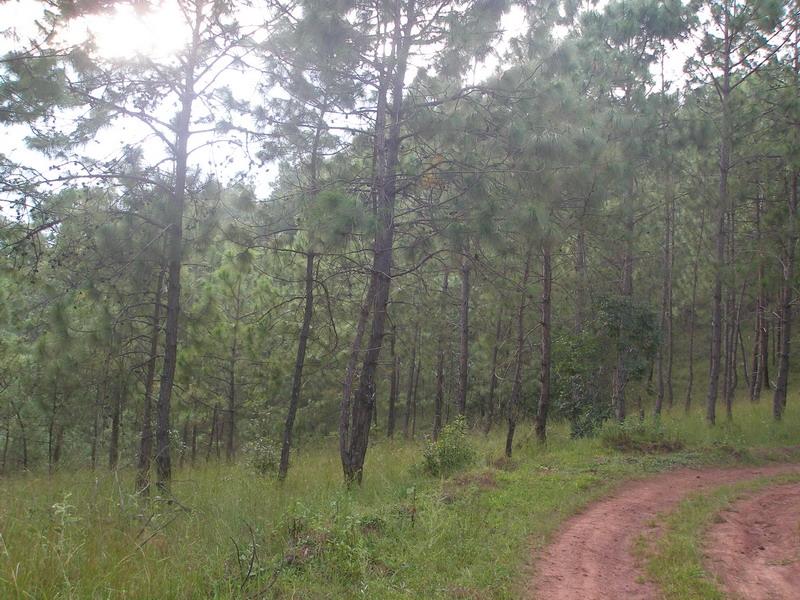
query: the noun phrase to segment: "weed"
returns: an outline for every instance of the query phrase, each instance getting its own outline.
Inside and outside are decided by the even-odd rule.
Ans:
[[[679,451],[684,448],[685,444],[675,432],[669,432],[657,422],[646,422],[629,419],[622,423],[615,423],[604,426],[600,436],[603,445],[609,448],[623,452],[668,453]]]
[[[438,439],[429,443],[424,450],[424,470],[428,473],[435,476],[447,476],[472,464],[475,460],[477,455],[467,436],[466,421],[463,416],[459,416],[451,423],[444,427]]]

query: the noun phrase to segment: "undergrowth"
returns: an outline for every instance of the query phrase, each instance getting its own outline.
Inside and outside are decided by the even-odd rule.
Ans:
[[[661,452],[675,452],[684,448],[685,444],[676,430],[670,431],[661,425],[660,421],[640,421],[636,419],[630,419],[624,422],[606,425],[601,432],[600,439],[605,447],[623,452],[631,452],[631,451],[656,453]]]
[[[461,442],[472,449],[473,471],[459,471],[469,460],[434,476],[417,467],[425,461],[424,443],[379,440],[369,449],[363,486],[348,490],[343,484],[335,441],[306,449],[293,460],[288,479],[281,485],[274,477],[257,475],[250,464],[228,466],[212,463],[176,471],[172,498],[144,501],[134,496],[132,470],[19,475],[0,481],[0,598],[315,598],[518,598],[531,548],[542,548],[562,520],[625,479],[682,465],[799,458],[796,448],[800,419],[792,397],[783,423],[772,422],[767,405],[738,404],[734,421],[709,429],[698,414],[666,413],[657,424],[611,426],[597,438],[574,440],[565,424],[551,427],[545,448],[535,442],[529,428],[521,427],[512,462],[501,461],[505,433],[464,433]],[[629,438],[653,442],[653,438],[682,441],[680,451],[620,451],[604,442],[621,431]]]

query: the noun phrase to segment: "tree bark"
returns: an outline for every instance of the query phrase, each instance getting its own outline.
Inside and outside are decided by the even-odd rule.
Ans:
[[[27,433],[24,421],[23,421],[21,413],[18,406],[13,402],[10,403],[20,431],[20,437],[22,460],[22,466],[23,470],[27,470],[28,466],[28,444]]]
[[[395,428],[396,414],[396,407],[399,394],[399,372],[400,370],[399,357],[396,351],[396,328],[394,325],[392,329],[390,349],[390,354],[392,365],[392,369],[390,379],[390,386],[389,403],[387,417],[387,438],[393,438]]]
[[[470,265],[467,246],[461,260],[461,281],[460,318],[460,341],[459,364],[459,380],[457,400],[458,415],[466,416],[466,411],[468,387],[469,341],[469,310],[470,288]]]
[[[122,399],[124,391],[124,385],[121,379],[120,375],[118,375],[113,395],[111,421],[111,432],[109,444],[109,469],[113,470],[117,468],[119,460],[119,444],[121,419]]]
[[[408,382],[406,394],[406,405],[405,407],[403,432],[405,440],[409,438],[412,413],[412,408],[415,380],[417,349],[419,345],[419,341],[420,331],[419,324],[417,324],[415,330],[408,378]]]
[[[575,300],[575,311],[574,320],[575,330],[579,332],[582,330],[585,321],[587,286],[587,260],[586,235],[582,219],[578,225],[579,230],[576,237],[575,256],[576,289]]]
[[[192,425],[191,444],[191,466],[194,467],[196,463],[197,451],[197,443],[198,429],[197,424],[195,421]]]
[[[162,264],[158,274],[154,296],[153,309],[150,325],[150,338],[149,357],[145,379],[145,389],[141,431],[135,488],[136,492],[144,496],[148,495],[150,486],[150,471],[153,448],[152,409],[152,400],[155,377],[158,349],[159,335],[161,324],[162,294],[165,271]]]
[[[674,260],[673,256],[674,200],[670,181],[668,187],[670,192],[666,195],[664,217],[665,232],[664,241],[662,299],[661,326],[664,337],[658,353],[658,393],[655,408],[656,415],[660,415],[665,398],[668,407],[672,408],[673,402],[672,369],[673,351],[672,328],[672,270]]]
[[[58,406],[57,399],[57,385],[53,385],[49,422],[48,433],[48,473],[52,474],[53,469],[54,439],[56,424]]]
[[[756,197],[755,204],[755,222],[756,238],[755,242],[758,249],[757,258],[758,262],[757,269],[758,290],[755,323],[755,337],[753,349],[752,375],[750,389],[750,398],[752,402],[758,401],[765,383],[768,385],[767,372],[769,343],[766,316],[766,286],[764,268],[764,259],[762,245],[761,222],[763,196],[759,193]]]
[[[535,433],[540,443],[544,443],[546,439],[546,431],[548,411],[550,403],[551,383],[551,317],[552,285],[551,242],[548,238],[542,243],[542,260],[543,274],[541,300],[541,351],[540,374],[540,394],[535,421]]]
[[[621,295],[626,298],[631,299],[633,295],[633,240],[635,223],[632,206],[628,206],[625,218],[625,238],[622,262]],[[624,421],[626,414],[625,389],[627,382],[627,377],[625,363],[625,350],[618,345],[617,350],[617,359],[612,378],[612,401],[617,420]]]
[[[406,24],[401,23],[401,4],[397,2],[394,24],[394,45],[396,56],[392,81],[392,103],[390,113],[389,133],[386,139],[385,169],[380,168],[381,161],[377,161],[376,194],[377,229],[375,236],[372,276],[375,281],[375,301],[373,307],[372,326],[357,390],[353,404],[349,447],[342,461],[345,480],[349,483],[362,481],[364,460],[368,446],[370,420],[375,404],[375,376],[382,347],[390,291],[394,232],[394,208],[397,191],[397,171],[402,140],[401,125],[406,68],[411,44],[416,12],[414,0],[410,0],[406,5]]]
[[[188,143],[191,133],[190,129],[192,108],[195,97],[195,71],[199,41],[199,16],[195,25],[190,55],[186,60],[181,85],[181,106],[176,118],[175,164],[173,197],[169,207],[166,236],[167,282],[167,296],[164,358],[157,407],[156,438],[156,452],[155,457],[158,489],[163,493],[168,493],[172,474],[169,433],[171,417],[171,400],[177,362],[177,356],[180,310],[181,271],[183,254],[183,218],[187,179],[188,161]]]
[[[687,414],[691,407],[694,378],[694,364],[695,354],[694,350],[696,322],[698,271],[705,230],[705,210],[701,210],[701,216],[700,229],[693,263],[692,272],[691,303],[689,329],[688,366],[687,387],[684,407]]]
[[[190,417],[187,415],[185,419],[182,431],[181,442],[181,447],[179,457],[179,467],[182,468],[184,467],[186,453],[189,446]]]
[[[524,271],[521,286],[519,307],[517,313],[517,338],[514,377],[511,394],[507,409],[507,417],[508,425],[505,449],[505,455],[511,459],[513,448],[513,440],[516,426],[519,401],[521,393],[524,344],[525,335],[524,326],[524,316],[527,303],[527,285],[530,271],[531,253],[530,247],[526,253]]]
[[[731,130],[729,106],[731,67],[731,31],[730,14],[726,7],[724,16],[722,81],[720,90],[721,114],[721,134],[719,150],[719,194],[717,210],[717,226],[715,240],[714,282],[712,300],[712,322],[710,356],[709,385],[706,406],[706,420],[711,425],[716,424],[716,404],[718,395],[722,346],[722,322],[723,272],[725,267],[726,217],[729,204],[728,177],[730,168]]]
[[[294,421],[299,404],[302,381],[302,374],[313,313],[314,264],[316,256],[311,251],[306,256],[305,291],[305,302],[303,320],[300,333],[293,376],[292,387],[289,406],[284,428],[283,440],[278,475],[279,480],[284,481],[288,471]]]
[[[242,278],[240,274],[237,281],[236,289],[232,290],[234,294],[234,321],[228,369],[228,399],[225,415],[225,437],[226,459],[230,464],[235,458],[235,451],[237,396],[238,386],[236,377],[239,351],[239,325],[241,318],[241,292]]]
[[[495,396],[498,382],[497,369],[498,356],[501,339],[503,316],[502,308],[498,314],[495,334],[495,338],[492,352],[490,381],[487,402],[486,418],[484,428],[484,433],[488,435],[493,424],[495,409]]]
[[[65,429],[62,424],[57,424],[55,434],[55,438],[53,452],[53,468],[57,469],[59,464],[62,452],[63,444],[63,440]]]
[[[724,356],[723,385],[723,398],[726,410],[726,418],[731,421],[733,417],[733,399],[737,376],[736,369],[736,361],[737,349],[736,342],[737,320],[737,305],[735,273],[732,269],[727,282],[727,291],[725,325]],[[727,243],[728,254],[727,261],[728,265],[735,265],[736,256],[735,249],[735,234],[736,226],[734,210],[732,206],[728,212]]]
[[[787,192],[788,231],[783,254],[783,279],[781,291],[781,300],[780,323],[781,334],[778,372],[773,400],[773,415],[776,421],[781,419],[786,405],[790,359],[790,352],[792,317],[792,294],[794,279],[796,246],[798,237],[797,231],[798,185],[799,174],[796,170],[791,176],[790,188]]]
[[[438,345],[436,375],[436,387],[434,401],[434,415],[432,435],[433,441],[437,440],[442,428],[444,397],[444,379],[445,357],[445,346],[444,335],[442,334],[439,339]],[[445,268],[443,285],[441,295],[442,321],[446,318],[445,311],[447,304],[447,300],[449,271]]]
[[[2,458],[2,462],[0,466],[0,474],[6,474],[7,470],[7,463],[8,451],[10,443],[11,433],[10,417],[6,416],[5,421],[5,433],[3,447]]]
[[[216,404],[213,408],[212,415],[210,422],[210,426],[208,438],[208,443],[206,453],[206,463],[211,459],[211,455],[214,447],[214,443],[217,437],[218,417],[217,419],[218,411],[218,407]]]
[[[783,255],[783,279],[781,293],[780,327],[781,331],[780,357],[773,401],[773,415],[776,420],[781,420],[786,406],[790,358],[793,293],[796,247],[798,241],[797,216],[800,191],[800,172],[794,164],[786,181],[787,187],[786,193],[788,214],[787,235]],[[792,24],[794,37],[792,62],[795,87],[800,85],[800,18],[795,11]],[[794,147],[800,142],[800,126],[795,118],[792,131]]]
[[[414,386],[412,404],[412,414],[411,438],[415,440],[416,436],[417,410],[417,395],[420,381],[421,365],[421,357],[417,364],[414,381]]]

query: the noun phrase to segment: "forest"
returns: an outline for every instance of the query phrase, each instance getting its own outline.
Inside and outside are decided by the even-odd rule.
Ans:
[[[627,477],[679,467],[779,460],[799,462],[792,313],[796,294],[800,160],[800,4],[783,0],[0,0],[0,596],[57,598],[126,597],[478,598],[535,597],[519,575],[529,550],[551,542],[561,521]],[[480,539],[483,519],[495,519],[493,542]],[[647,560],[655,581],[665,576],[656,554]],[[719,598],[702,587],[677,598]],[[558,594],[539,592],[541,598],[606,597]],[[718,507],[736,496],[712,495]]]

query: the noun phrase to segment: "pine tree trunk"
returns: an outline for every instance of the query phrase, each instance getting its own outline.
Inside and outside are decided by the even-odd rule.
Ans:
[[[466,250],[461,262],[461,289],[460,312],[460,341],[459,364],[459,380],[457,400],[457,406],[458,414],[462,416],[466,416],[466,408],[468,388],[469,339],[469,307],[470,285],[470,266],[468,254],[469,250],[467,245]]]
[[[191,466],[194,467],[196,463],[197,451],[197,444],[198,428],[196,422],[192,424],[191,449]]]
[[[717,211],[717,226],[715,238],[715,258],[712,303],[712,322],[710,356],[709,385],[706,406],[706,420],[711,425],[716,424],[716,405],[718,396],[722,354],[723,318],[723,273],[725,265],[726,230],[725,226],[726,216],[730,202],[728,188],[728,177],[730,169],[731,129],[729,106],[731,67],[731,47],[730,14],[726,8],[724,18],[724,39],[722,81],[720,92],[721,112],[721,136],[719,150],[719,193]]]
[[[433,440],[436,441],[441,431],[443,423],[444,390],[445,348],[444,333],[439,337],[437,356],[436,379],[436,387],[434,401],[434,415],[432,435]],[[441,294],[442,320],[445,320],[445,311],[447,304],[447,300],[449,271],[445,268],[443,285]]]
[[[517,338],[514,377],[511,394],[507,409],[507,419],[508,425],[505,449],[505,455],[511,459],[513,448],[513,441],[518,415],[518,407],[520,399],[522,382],[522,372],[525,332],[524,327],[524,315],[527,304],[527,285],[530,271],[531,249],[527,250],[523,276],[521,284],[519,308],[517,314]]]
[[[12,401],[11,406],[14,412],[20,432],[20,437],[22,461],[22,466],[23,470],[27,471],[28,465],[28,441],[26,428],[19,409]]]
[[[284,428],[283,440],[278,475],[279,480],[284,481],[288,471],[294,421],[299,404],[302,381],[302,375],[313,313],[314,266],[315,256],[311,251],[306,256],[305,291],[305,307],[298,345],[292,383],[290,402]]]
[[[183,215],[186,192],[188,160],[188,143],[190,135],[191,112],[194,99],[195,65],[199,34],[195,32],[191,54],[186,61],[182,80],[181,107],[176,119],[176,126],[174,188],[168,214],[166,237],[167,281],[167,295],[164,358],[157,407],[156,436],[156,452],[155,457],[158,489],[163,493],[168,493],[172,474],[170,447],[171,400],[176,370],[180,311],[181,272],[183,253]]]
[[[117,380],[115,392],[113,395],[111,421],[111,433],[109,443],[109,469],[113,470],[117,468],[119,460],[119,447],[121,411],[123,388],[122,382]]]
[[[186,452],[189,446],[189,427],[190,419],[188,415],[184,421],[182,432],[181,441],[181,447],[179,457],[179,466],[181,469],[184,467],[185,459]]]
[[[626,236],[622,262],[621,295],[626,298],[631,299],[633,295],[633,239],[635,222],[632,208],[628,207],[628,213],[625,218],[625,224]],[[617,350],[617,359],[612,378],[612,401],[617,421],[624,421],[626,414],[625,389],[627,382],[627,377],[625,363],[625,350],[618,345]]]
[[[228,399],[225,415],[225,430],[226,434],[225,445],[227,462],[232,463],[235,458],[235,442],[237,399],[237,371],[239,348],[239,325],[241,318],[241,292],[242,276],[238,278],[235,294],[234,322],[228,369]]]
[[[49,421],[48,434],[48,473],[52,474],[53,469],[54,439],[58,406],[57,401],[57,386],[53,385],[52,396],[50,411],[51,412]]]
[[[702,248],[705,230],[705,210],[702,210],[700,228],[693,264],[692,271],[691,301],[690,308],[689,337],[687,388],[684,407],[687,414],[691,407],[694,378],[694,366],[695,354],[694,350],[696,325],[697,295],[698,273],[700,257]]]
[[[375,234],[372,276],[375,281],[375,298],[372,315],[372,326],[359,380],[359,384],[353,403],[349,447],[342,461],[345,480],[349,483],[354,482],[361,483],[370,430],[370,419],[375,403],[375,376],[382,347],[390,291],[394,232],[394,212],[397,189],[397,171],[402,140],[401,130],[406,69],[415,25],[416,8],[414,0],[410,0],[406,5],[406,24],[401,21],[401,3],[397,3],[394,22],[394,36],[395,60],[392,81],[392,103],[390,113],[391,118],[385,145],[385,160],[376,160],[376,177],[374,183],[376,203],[377,228]],[[376,142],[376,151],[383,152],[383,145]],[[376,134],[384,128],[376,123]]]
[[[540,375],[540,395],[535,422],[535,432],[540,443],[544,443],[546,439],[546,431],[548,411],[550,403],[551,377],[551,323],[552,279],[551,254],[550,240],[546,239],[542,246],[542,260],[543,274],[541,300],[541,352]]]
[[[58,424],[56,427],[54,444],[53,451],[53,470],[57,469],[60,461],[63,445],[63,439],[65,430],[63,424]]]
[[[419,337],[420,333],[419,324],[416,325],[410,365],[406,395],[406,403],[404,417],[403,435],[405,439],[409,439],[412,411],[412,407],[415,379],[417,349],[419,345]]]
[[[786,405],[790,362],[790,352],[792,317],[793,289],[794,279],[796,246],[798,237],[796,224],[798,204],[798,180],[800,176],[796,170],[792,175],[787,192],[788,222],[788,234],[785,244],[783,260],[783,279],[781,293],[780,327],[781,331],[780,350],[778,372],[773,400],[773,415],[776,420],[781,420]]]
[[[374,404],[374,384],[372,372],[366,372],[367,365],[372,368],[376,361],[374,343],[381,344],[383,339],[374,340],[378,333],[382,334],[384,314],[376,315],[385,297],[388,302],[389,280],[391,261],[391,248],[386,249],[386,242],[391,242],[393,238],[391,220],[387,221],[386,179],[387,175],[386,136],[387,100],[389,74],[384,68],[380,75],[380,82],[378,88],[373,147],[374,157],[372,191],[373,211],[377,227],[373,248],[373,262],[368,293],[369,304],[362,308],[351,359],[356,355],[346,374],[344,395],[340,413],[340,453],[345,483],[350,484],[361,479],[361,469],[368,439]],[[351,401],[351,393],[357,357],[361,350],[361,343],[370,315],[372,316],[372,327],[356,394]],[[376,327],[375,320],[381,320],[380,327]]]
[[[737,313],[736,285],[733,272],[729,279],[727,287],[728,291],[726,302],[724,364],[723,394],[726,410],[726,418],[730,421],[733,417],[733,398],[737,380],[736,365],[737,345],[736,347]],[[729,212],[727,234],[728,232],[728,264],[735,265],[736,256],[735,249],[735,235],[736,227],[734,210],[732,206]]]
[[[755,242],[758,249],[758,263],[757,270],[758,290],[755,323],[755,337],[753,349],[752,375],[750,389],[750,398],[752,402],[758,401],[766,381],[767,358],[769,341],[766,325],[766,289],[761,229],[762,199],[761,194],[757,194],[755,205],[755,222],[756,238]]]
[[[671,230],[669,242],[669,275],[667,279],[667,295],[665,341],[665,346],[667,354],[666,389],[666,394],[667,406],[671,409],[674,404],[673,370],[674,356],[673,295],[673,279],[675,255],[674,249],[675,241],[676,218],[675,211],[675,198],[672,194],[670,197],[671,225]]]
[[[674,225],[673,220],[674,200],[672,196],[670,183],[669,187],[670,191],[666,196],[664,215],[664,221],[665,233],[664,238],[663,261],[662,303],[661,312],[661,327],[663,334],[663,338],[658,355],[658,392],[655,407],[655,414],[660,415],[665,398],[669,408],[673,405],[672,389],[672,300],[673,232]]]
[[[575,254],[576,289],[575,300],[575,312],[574,319],[575,331],[581,332],[585,321],[587,288],[587,260],[586,237],[582,220],[578,225],[579,229],[576,239]]]
[[[773,415],[776,420],[780,420],[784,413],[787,401],[788,381],[790,361],[790,351],[796,246],[798,241],[797,218],[800,189],[800,173],[795,164],[790,176],[786,182],[788,189],[786,190],[788,221],[788,230],[783,255],[783,278],[781,294],[782,307],[780,312],[781,338],[778,372],[773,400]],[[792,24],[794,37],[793,44],[793,70],[795,87],[800,85],[800,19],[795,11]],[[796,149],[800,138],[800,126],[795,119],[793,130],[793,142]]]
[[[503,316],[502,309],[498,314],[495,334],[495,338],[492,352],[490,382],[487,404],[486,418],[484,428],[484,433],[488,435],[493,424],[495,412],[495,396],[498,382],[497,369],[498,356],[501,339]]]
[[[414,381],[414,385],[412,405],[412,417],[411,438],[415,440],[416,436],[417,410],[417,395],[420,383],[421,363],[421,357],[417,364]]]
[[[100,425],[99,421],[101,413],[104,409],[104,401],[107,390],[110,358],[110,353],[106,355],[102,374],[98,377],[97,386],[97,394],[93,414],[93,421],[91,447],[91,469],[95,470],[97,466],[98,456],[98,452],[100,441]]]
[[[152,400],[155,377],[158,348],[159,334],[161,323],[162,295],[165,271],[163,265],[159,272],[156,284],[150,328],[150,343],[147,369],[145,377],[145,390],[141,432],[135,489],[137,493],[148,496],[150,484],[150,468],[153,449],[152,408]]]
[[[5,421],[5,433],[3,447],[2,457],[2,461],[0,464],[0,474],[6,475],[7,469],[7,463],[8,451],[10,443],[11,433],[10,417],[6,416]]]
[[[747,362],[747,353],[745,349],[743,337],[741,329],[741,322],[737,315],[737,336],[742,357],[742,366],[745,383],[749,391],[751,387],[751,380]],[[742,303],[740,300],[739,311],[741,311]]]
[[[216,404],[213,408],[212,415],[210,422],[210,427],[208,437],[208,441],[206,453],[206,463],[211,459],[211,455],[214,447],[214,443],[217,435],[217,425],[218,421],[217,417],[218,413],[218,407]]]
[[[356,365],[361,352],[363,338],[375,295],[375,279],[371,277],[364,301],[361,307],[354,337],[352,344],[344,379],[342,397],[340,405],[339,440],[340,455],[343,462],[347,460],[348,450],[350,443],[350,422],[352,415],[352,388],[356,370]]]
[[[389,402],[387,418],[387,438],[393,438],[395,428],[396,414],[396,406],[399,394],[399,372],[400,370],[399,357],[396,352],[396,327],[393,325],[391,337],[390,352],[392,367],[390,378],[390,387]]]
[[[90,453],[90,464],[93,471],[97,468],[97,455],[99,439],[99,427],[98,416],[99,404],[95,409],[93,416],[92,435]]]

